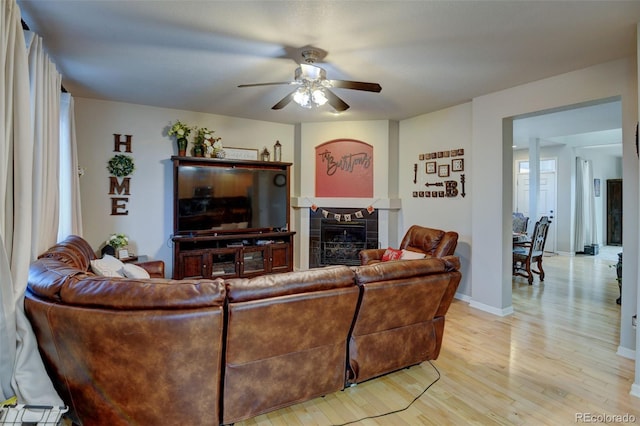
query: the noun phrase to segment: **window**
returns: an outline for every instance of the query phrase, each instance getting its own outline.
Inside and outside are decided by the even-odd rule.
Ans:
[[[544,159],[540,161],[540,173],[547,172],[556,172],[556,159]],[[518,173],[527,174],[530,172],[529,161],[518,161]]]

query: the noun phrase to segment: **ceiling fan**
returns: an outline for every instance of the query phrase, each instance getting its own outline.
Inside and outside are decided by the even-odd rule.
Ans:
[[[310,108],[323,105],[327,103],[333,107],[336,111],[341,112],[348,109],[350,106],[329,89],[335,88],[356,90],[374,92],[381,92],[381,86],[377,83],[372,83],[342,80],[331,80],[326,78],[326,71],[322,68],[313,64],[320,58],[321,52],[315,49],[307,49],[300,52],[304,60],[295,71],[295,76],[294,81],[286,82],[260,83],[239,85],[238,87],[249,87],[273,85],[286,85],[297,86],[297,88],[286,96],[272,107],[275,111],[283,108],[292,101],[306,108]]]

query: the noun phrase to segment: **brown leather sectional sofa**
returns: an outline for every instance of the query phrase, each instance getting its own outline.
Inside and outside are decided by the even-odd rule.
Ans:
[[[356,267],[338,266],[245,279],[187,280],[108,278],[91,274],[89,263],[95,256],[88,243],[74,235],[46,252],[31,266],[25,308],[37,336],[39,347],[51,378],[73,415],[74,422],[81,425],[228,424],[342,389],[347,386],[438,357],[444,329],[444,318],[460,281],[459,260],[455,256],[379,263]],[[157,272],[161,266],[154,264],[141,265]]]

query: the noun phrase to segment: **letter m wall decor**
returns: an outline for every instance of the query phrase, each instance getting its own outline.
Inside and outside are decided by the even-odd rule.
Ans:
[[[373,147],[361,141],[350,139],[337,139],[318,145],[315,149],[316,158],[315,183],[315,197],[344,197],[367,198],[373,197]]]

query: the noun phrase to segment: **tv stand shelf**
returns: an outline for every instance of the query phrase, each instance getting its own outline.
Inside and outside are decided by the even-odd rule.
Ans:
[[[273,273],[287,272],[293,270],[293,238],[295,232],[279,230],[288,230],[290,208],[289,163],[249,161],[217,160],[189,157],[172,157],[174,168],[174,235],[172,239],[174,250],[173,279],[182,279],[247,277]]]

